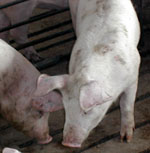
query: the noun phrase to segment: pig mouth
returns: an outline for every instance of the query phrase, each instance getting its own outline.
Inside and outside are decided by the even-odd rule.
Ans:
[[[64,146],[74,148],[80,148],[81,146],[81,144],[73,143],[68,143],[63,141],[62,144]]]

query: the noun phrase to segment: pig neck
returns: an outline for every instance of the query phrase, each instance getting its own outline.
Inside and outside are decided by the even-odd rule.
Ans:
[[[111,95],[113,95],[115,101],[116,99],[121,93],[125,87],[119,86],[118,85],[120,80],[120,84],[122,84],[122,79],[118,80],[118,84],[114,81],[115,73],[115,69],[117,69],[115,60],[114,62],[112,58],[113,57],[118,54],[120,55],[120,53],[118,53],[118,51],[122,52],[122,54],[127,54],[118,49],[118,48],[125,44],[121,44],[117,42],[119,39],[114,43],[114,39],[116,39],[119,37],[118,33],[111,38],[103,42],[99,41],[96,39],[98,34],[98,32],[96,36],[94,32],[91,32],[87,33],[83,33],[78,37],[74,47],[73,50],[71,57],[69,71],[70,75],[75,79],[73,79],[75,84],[79,84],[80,87],[85,84],[90,82],[91,81],[97,81],[101,87],[102,86],[105,89],[107,93],[111,93]],[[123,40],[123,38],[120,39]],[[124,77],[126,76],[121,76]]]

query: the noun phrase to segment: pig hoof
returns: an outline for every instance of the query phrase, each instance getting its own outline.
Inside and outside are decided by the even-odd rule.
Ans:
[[[127,142],[127,143],[131,142],[133,134],[133,132],[135,128],[129,128],[120,132],[122,133],[119,135],[121,135],[120,139],[122,143],[125,139]]]
[[[66,147],[79,148],[81,147],[81,144],[75,144],[62,142],[62,145],[66,146]]]
[[[132,138],[131,134],[130,136],[121,136],[120,140],[121,138],[121,142],[123,142],[125,138],[127,142],[127,143],[131,142]]]
[[[52,141],[52,137],[50,135],[46,140],[38,141],[38,144],[47,144]]]
[[[128,141],[128,143],[131,142],[133,134],[133,132],[135,129],[135,128],[134,124],[129,126],[129,123],[128,125],[126,124],[127,125],[122,125],[120,133],[120,138],[122,143],[125,139],[127,143]]]

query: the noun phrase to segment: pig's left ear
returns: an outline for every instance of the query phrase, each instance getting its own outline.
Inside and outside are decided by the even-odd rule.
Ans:
[[[51,76],[45,75],[47,74],[43,74],[41,75],[40,75],[37,81],[37,87],[34,93],[34,96],[43,96],[47,94],[51,91],[57,89],[61,89],[65,87],[67,83],[68,79],[69,76],[67,75]]]
[[[81,108],[86,112],[90,110],[96,106],[97,105],[99,105],[111,100],[112,98],[109,94],[104,91],[104,89],[102,89],[96,81],[91,81],[91,82],[81,87],[80,91],[80,95],[79,99]]]

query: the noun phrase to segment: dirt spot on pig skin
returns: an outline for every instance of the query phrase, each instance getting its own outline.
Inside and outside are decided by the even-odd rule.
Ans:
[[[92,15],[97,12],[97,9],[93,9],[95,10],[91,10],[85,11],[85,12],[81,17],[82,21],[83,20],[88,16]]]
[[[21,121],[17,119],[17,115],[15,113],[8,109],[4,109],[6,110],[2,112],[2,116],[7,120],[8,120],[10,124],[14,126],[17,130],[22,131],[22,130],[24,127],[24,121]]]
[[[114,57],[115,59],[115,61],[119,62],[121,65],[125,65],[126,63],[126,61],[119,55],[118,55]]]
[[[103,55],[111,51],[113,51],[111,50],[113,49],[108,46],[102,44],[98,44],[94,46],[94,52],[99,53],[97,54]]]
[[[79,50],[75,51],[74,58],[75,56],[75,62],[78,60],[80,55],[81,49],[77,49]],[[74,65],[72,69],[72,73],[74,73],[76,68],[76,65]]]

